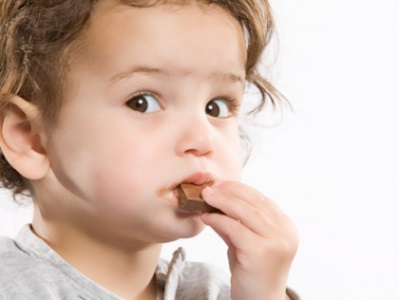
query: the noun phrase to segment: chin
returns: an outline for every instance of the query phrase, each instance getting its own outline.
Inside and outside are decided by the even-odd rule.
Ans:
[[[187,232],[180,237],[182,238],[190,238],[196,236],[202,232],[204,230],[205,226],[204,224],[198,224],[200,225],[195,228],[193,228],[193,230]]]
[[[173,234],[168,235],[168,240],[162,242],[171,242],[176,240],[181,239],[191,238],[196,236],[202,232],[204,230],[205,226],[200,220],[200,218],[191,218],[189,219],[188,219],[183,222],[179,222],[179,225],[174,226],[174,229],[170,229],[170,230],[174,230]]]

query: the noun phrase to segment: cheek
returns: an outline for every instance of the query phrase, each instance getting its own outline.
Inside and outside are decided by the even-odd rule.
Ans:
[[[92,179],[92,186],[97,188],[92,191],[98,193],[97,197],[112,198],[118,197],[121,198],[134,194],[141,197],[141,191],[146,190],[146,186],[150,180],[152,175],[151,170],[154,170],[154,156],[153,149],[147,145],[135,142],[125,143],[127,142],[112,142],[106,147],[102,148],[92,160],[92,166],[87,169]]]
[[[53,172],[59,183],[72,193],[79,197],[88,201],[97,201],[101,202],[107,199],[121,199],[123,202],[122,196],[127,197],[133,194],[133,190],[143,185],[144,181],[148,176],[142,171],[146,165],[150,163],[152,154],[151,149],[142,145],[136,141],[132,142],[133,138],[122,134],[117,136],[108,134],[103,130],[101,135],[97,135],[93,134],[93,130],[83,130],[78,131],[80,132],[79,139],[73,136],[66,134],[58,134],[52,143],[49,155],[51,159]],[[62,136],[63,138],[57,139],[57,136]]]
[[[231,171],[229,172],[233,175],[232,176],[231,180],[238,181],[240,181],[243,167],[243,162],[242,153],[240,150],[240,143],[239,145],[235,150],[230,163],[229,164]]]
[[[239,135],[237,130],[233,130],[230,132],[225,134],[224,137],[220,139],[219,147],[216,154],[218,158],[219,164],[218,164],[222,174],[224,174],[224,179],[238,181],[241,179],[241,175],[243,167],[243,158],[241,142]]]

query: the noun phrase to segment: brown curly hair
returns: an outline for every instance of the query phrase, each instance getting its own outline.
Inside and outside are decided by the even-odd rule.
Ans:
[[[95,5],[101,0],[0,0],[0,114],[4,113],[10,101],[10,95],[17,95],[35,104],[38,108],[45,122],[50,125],[56,120],[63,101],[63,96],[66,86],[65,80],[68,69],[68,57],[78,42],[78,38],[88,25]],[[260,111],[268,99],[273,105],[282,97],[273,86],[260,72],[258,67],[262,54],[271,40],[274,29],[274,24],[270,6],[267,0],[195,0],[210,5],[218,5],[229,11],[242,26],[246,37],[247,49],[246,81],[257,88],[261,95],[259,104],[251,113]],[[27,183],[22,176],[11,167],[2,153],[0,153],[0,185],[13,191],[14,196],[25,192],[29,193]],[[194,0],[117,0],[127,5],[138,7],[146,7],[163,4],[175,4],[184,5]]]

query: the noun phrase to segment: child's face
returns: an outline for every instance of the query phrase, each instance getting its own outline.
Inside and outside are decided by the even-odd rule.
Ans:
[[[88,30],[84,35],[84,44],[72,58],[67,79],[71,87],[55,128],[48,129],[46,145],[53,171],[48,177],[53,188],[50,197],[57,198],[57,205],[51,209],[63,223],[84,227],[84,231],[105,230],[115,237],[138,239],[148,242],[162,242],[195,235],[204,227],[198,215],[185,213],[177,207],[176,186],[183,181],[201,184],[206,181],[240,179],[241,153],[236,106],[240,103],[243,94],[246,56],[244,40],[239,23],[220,7],[205,8],[194,5],[175,7],[161,6],[139,9],[104,0],[96,9]]]

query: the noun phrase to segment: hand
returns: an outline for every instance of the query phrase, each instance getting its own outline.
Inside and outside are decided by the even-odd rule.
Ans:
[[[296,228],[275,203],[256,190],[244,184],[237,182],[220,182],[203,190],[202,195],[206,202],[224,212],[226,214],[208,213],[202,214],[202,221],[214,229],[228,246],[228,256],[231,273],[231,299],[273,300],[286,299],[285,289],[289,271],[298,246],[298,237]]]

